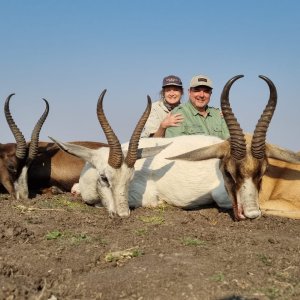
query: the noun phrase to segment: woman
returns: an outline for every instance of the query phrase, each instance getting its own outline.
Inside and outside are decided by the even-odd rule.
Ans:
[[[179,126],[183,119],[182,114],[170,114],[171,110],[179,105],[183,94],[183,89],[182,82],[180,78],[174,75],[169,75],[163,79],[162,88],[160,93],[161,99],[157,101],[152,104],[151,112],[143,130],[141,137],[164,137],[167,128],[173,126]]]

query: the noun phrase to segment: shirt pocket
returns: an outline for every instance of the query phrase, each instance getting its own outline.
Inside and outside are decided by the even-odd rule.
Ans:
[[[222,132],[222,128],[220,124],[217,124],[213,126],[213,131],[216,133],[221,133]]]
[[[204,134],[206,133],[204,129],[201,125],[186,125],[183,129],[183,133],[189,135],[200,134]]]
[[[212,133],[211,134],[220,138],[224,139],[223,133],[222,130],[222,126],[218,124],[217,124],[215,125],[214,125],[212,129]]]

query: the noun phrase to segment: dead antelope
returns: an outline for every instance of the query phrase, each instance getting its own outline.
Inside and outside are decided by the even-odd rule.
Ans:
[[[231,109],[229,99],[229,91],[233,83],[244,75],[238,75],[228,81],[223,90],[221,97],[221,106],[223,114],[230,132],[230,139],[218,144],[194,150],[179,156],[171,157],[171,159],[181,159],[196,162],[212,159],[220,158],[220,167],[224,180],[225,186],[232,203],[235,217],[238,221],[247,218],[255,218],[261,216],[261,209],[264,213],[300,219],[300,154],[266,143],[266,138],[267,130],[276,107],[277,101],[277,92],[275,86],[271,80],[264,76],[258,76],[268,84],[270,91],[270,97],[264,111],[257,124],[253,135],[248,135],[244,134]]]
[[[14,136],[16,143],[0,144],[0,182],[6,190],[12,197],[19,198],[28,198],[30,194],[49,192],[70,192],[74,183],[78,182],[81,170],[84,165],[84,161],[61,150],[54,143],[44,142],[39,142],[39,134],[43,124],[47,117],[49,110],[49,103],[44,99],[46,107],[44,112],[36,124],[32,133],[31,140],[28,144],[22,133],[15,123],[10,112],[9,104],[11,97],[15,94],[10,94],[5,102],[4,111],[7,122]],[[85,146],[94,149],[108,146],[107,144],[94,142],[80,141],[71,143]]]
[[[84,147],[54,140],[62,149],[83,159],[87,162],[81,173],[79,181],[79,189],[83,200],[89,204],[95,204],[102,203],[107,209],[110,215],[129,216],[130,212],[129,207],[149,206],[153,207],[165,201],[170,204],[185,208],[193,208],[216,201],[220,207],[230,208],[231,204],[226,193],[221,173],[218,169],[218,159],[203,162],[171,161],[164,158],[176,154],[180,154],[213,143],[222,142],[220,138],[209,136],[182,136],[175,138],[148,138],[140,139],[140,135],[151,109],[151,101],[149,96],[147,108],[137,124],[129,142],[121,145],[105,116],[103,106],[104,91],[99,97],[97,105],[97,114],[99,122],[111,147],[94,150]]]

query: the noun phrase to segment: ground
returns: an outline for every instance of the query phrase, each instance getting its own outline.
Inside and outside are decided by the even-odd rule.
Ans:
[[[39,196],[34,199],[21,201],[13,200],[8,195],[1,195],[0,256],[0,299],[52,299],[130,299],[134,300],[193,299],[239,300],[268,299],[300,299],[300,265],[299,261],[300,239],[300,221],[270,216],[265,216],[253,221],[234,222],[230,211],[219,211],[215,206],[192,211],[186,211],[168,206],[152,209],[141,208],[132,211],[129,218],[109,218],[104,208],[95,208],[83,204],[79,198],[74,198],[70,193],[53,197]]]

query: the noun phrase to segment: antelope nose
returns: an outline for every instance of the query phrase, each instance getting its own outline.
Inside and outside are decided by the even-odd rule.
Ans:
[[[248,218],[253,219],[257,218],[261,216],[261,211],[259,210],[253,210],[245,212],[245,216]]]

